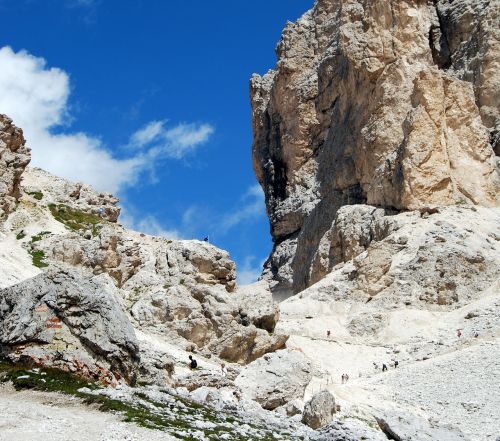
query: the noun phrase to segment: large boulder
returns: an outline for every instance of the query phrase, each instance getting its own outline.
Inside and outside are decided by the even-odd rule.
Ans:
[[[230,326],[226,328],[220,338],[212,342],[209,347],[210,351],[229,361],[241,363],[249,363],[268,353],[284,348],[285,344],[288,339],[287,335],[280,333],[271,334],[266,330],[260,329],[253,325],[245,326],[233,321]]]
[[[131,324],[119,302],[114,284],[106,277],[93,277],[78,270],[60,267],[50,269],[42,274],[0,291],[0,344],[3,355],[15,362],[26,362],[63,369],[91,378],[109,382],[122,378],[131,383],[135,382],[139,358],[138,342]]]
[[[272,410],[284,405],[294,399],[302,399],[306,388],[313,376],[314,368],[311,362],[299,351],[283,350],[267,354],[246,366],[235,380],[235,384],[242,389],[244,396],[258,402],[263,408]]]
[[[468,439],[460,430],[432,421],[401,411],[388,410],[378,414],[375,417],[379,426],[389,439],[400,441],[409,441],[413,440],[426,441],[438,440],[443,441],[467,441]]]
[[[0,114],[0,221],[13,210],[17,201],[21,195],[20,183],[22,174],[30,161],[30,149],[26,147],[22,130],[16,127],[12,122],[12,120],[5,115]]]
[[[239,287],[233,299],[236,308],[238,309],[242,322],[251,323],[260,328],[273,332],[279,319],[279,307],[273,298],[268,283],[264,281],[260,281],[246,286]]]
[[[314,395],[305,405],[302,418],[303,423],[314,429],[318,429],[326,425],[331,422],[336,411],[335,400],[332,394],[328,390],[324,390]]]

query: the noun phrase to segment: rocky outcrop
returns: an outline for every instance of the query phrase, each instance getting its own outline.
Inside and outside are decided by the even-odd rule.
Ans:
[[[14,286],[0,291],[0,343],[3,355],[13,361],[59,368],[105,382],[111,383],[123,377],[132,384],[135,380],[139,359],[139,348],[133,329],[123,309],[117,299],[116,289],[107,277],[87,277],[78,271],[60,268],[53,268],[45,273]]]
[[[312,364],[301,352],[284,350],[265,355],[247,366],[242,371],[235,381],[235,384],[242,389],[243,393],[247,398],[255,400],[265,409],[273,410],[295,399],[302,399],[306,388],[312,378],[314,371]]]
[[[326,301],[361,301],[379,305],[381,309],[368,316],[358,309],[356,316],[350,319],[348,328],[353,335],[362,335],[376,332],[384,323],[384,314],[388,305],[413,305],[425,309],[437,306],[456,308],[477,300],[481,293],[493,285],[500,277],[498,262],[500,255],[500,209],[468,207],[442,207],[433,214],[414,212],[407,212],[385,217],[379,217],[376,207],[360,206],[344,206],[342,212],[354,220],[360,210],[373,213],[373,219],[366,224],[390,224],[393,231],[385,238],[370,243],[368,247],[351,260],[333,267],[330,273],[318,283],[290,299],[290,303],[300,302],[312,292],[322,293],[318,297]],[[352,234],[352,247],[361,250],[364,239],[359,243],[353,240],[364,235]],[[351,231],[363,231],[362,226],[351,225]],[[278,330],[283,331],[278,324]]]
[[[25,141],[22,130],[16,127],[8,117],[0,114],[0,221],[13,210],[17,201],[21,195],[20,187],[21,175],[28,164],[30,160],[30,149],[25,146]]]
[[[305,405],[302,418],[303,423],[314,429],[318,429],[326,425],[331,422],[336,411],[335,399],[332,394],[327,390],[323,390],[312,397]]]
[[[29,168],[23,176],[23,189],[26,194],[34,196],[40,200],[45,204],[52,204],[58,206],[68,206],[80,212],[93,215],[110,222],[117,222],[121,209],[117,205],[120,200],[108,192],[97,192],[89,185],[82,183],[75,183],[66,179],[55,176],[42,169],[36,168]]]
[[[334,232],[340,206],[356,204],[368,204],[388,210],[419,209],[435,205],[475,204],[493,206],[499,203],[499,183],[497,150],[500,83],[497,76],[499,47],[497,24],[500,14],[498,2],[481,1],[479,6],[470,1],[450,2],[393,1],[368,3],[359,1],[321,0],[296,23],[287,25],[277,49],[278,62],[275,70],[251,79],[254,139],[253,146],[254,170],[264,190],[274,244],[273,252],[266,265],[267,276],[273,280],[273,290],[285,296],[303,289],[320,279],[329,269],[355,251],[328,255],[329,264],[323,264],[328,248],[337,249],[339,236]]]

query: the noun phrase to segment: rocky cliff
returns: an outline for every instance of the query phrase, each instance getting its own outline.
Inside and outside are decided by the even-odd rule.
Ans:
[[[20,188],[21,175],[28,164],[30,160],[30,152],[25,143],[22,130],[13,125],[11,119],[4,115],[0,114],[0,220],[11,212],[14,207],[16,202],[21,195]]]
[[[447,1],[364,1],[318,0],[313,8],[296,22],[287,24],[277,48],[278,62],[276,68],[263,76],[255,75],[251,81],[254,138],[253,147],[254,170],[265,192],[274,248],[266,267],[267,277],[273,281],[274,293],[285,296],[298,292],[319,280],[337,264],[354,256],[341,248],[344,227],[353,221],[338,210],[344,205],[365,204],[373,206],[373,218],[366,224],[367,213],[354,212],[355,220],[365,216],[366,237],[361,247],[388,234],[389,225],[380,225],[380,216],[429,207],[458,204],[492,206],[499,205],[498,137],[500,125],[499,27],[500,1]]]

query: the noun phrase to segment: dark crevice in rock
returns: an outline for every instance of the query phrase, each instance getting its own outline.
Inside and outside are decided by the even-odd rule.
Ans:
[[[496,156],[500,156],[500,131],[496,130],[491,130],[490,135],[490,143]]]
[[[430,46],[434,63],[441,69],[449,69],[452,63],[451,54],[446,33],[446,24],[444,19],[438,8],[438,0],[433,0],[434,6],[439,23],[439,25],[435,24],[431,25],[429,32],[429,46]]]
[[[269,156],[266,161],[264,166],[264,170],[266,177],[266,182],[271,183],[267,187],[273,198],[277,200],[282,200],[286,198],[287,174],[286,164],[280,156],[283,150],[281,142],[280,117],[272,116],[267,111],[265,114],[265,122],[266,128],[265,132],[267,135],[266,143],[269,147]]]

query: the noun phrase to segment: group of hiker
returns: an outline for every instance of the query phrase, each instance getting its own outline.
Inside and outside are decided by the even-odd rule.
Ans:
[[[382,372],[384,372],[388,370],[388,367],[386,363],[382,363],[381,368],[382,366]],[[392,361],[392,365],[395,369],[396,368],[399,366],[399,362],[396,360],[394,360]],[[379,369],[379,364],[375,362],[373,362],[374,369],[377,370]]]

